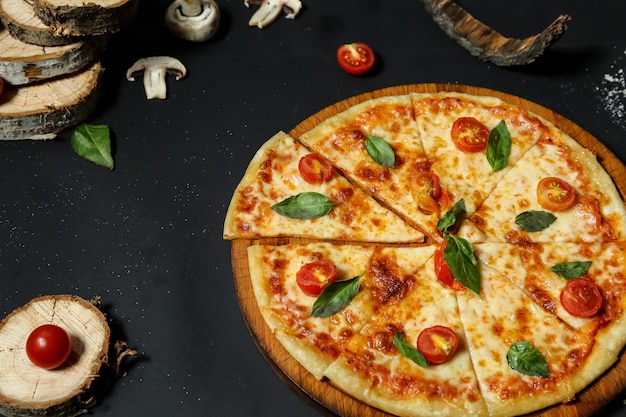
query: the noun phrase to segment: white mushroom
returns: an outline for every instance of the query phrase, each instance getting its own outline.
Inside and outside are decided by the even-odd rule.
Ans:
[[[178,59],[167,56],[153,56],[140,59],[133,64],[127,71],[126,76],[129,81],[134,81],[137,74],[143,73],[143,81],[147,99],[165,99],[167,95],[166,78],[167,73],[175,75],[177,80],[186,76],[186,68]]]
[[[282,10],[286,13],[285,18],[293,19],[297,16],[301,9],[302,5],[300,0],[244,0],[245,7],[249,7],[251,3],[253,5],[260,5],[259,9],[254,14],[249,21],[249,26],[256,26],[262,29],[277,19]]]
[[[186,40],[196,42],[202,42],[207,40],[214,36],[219,26],[220,18],[220,9],[214,0],[175,0],[168,8],[165,15],[165,26],[175,35]]]

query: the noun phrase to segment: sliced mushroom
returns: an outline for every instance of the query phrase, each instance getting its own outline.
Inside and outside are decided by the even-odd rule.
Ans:
[[[167,56],[154,56],[140,59],[133,64],[127,71],[126,76],[129,81],[135,81],[135,76],[143,72],[143,81],[147,99],[165,99],[167,95],[166,78],[167,73],[175,75],[177,81],[186,75],[186,68],[178,59]]]
[[[249,7],[251,5],[260,5],[259,9],[255,12],[249,21],[249,26],[256,26],[262,29],[277,19],[282,10],[286,14],[284,18],[291,19],[295,19],[302,7],[301,0],[244,0],[245,7]]]
[[[186,40],[196,42],[202,42],[207,40],[214,36],[218,29],[220,20],[220,9],[214,0],[175,0],[168,8],[165,15],[165,26],[175,35]]]
[[[571,20],[571,16],[564,14],[560,16],[544,30],[538,34],[524,39],[508,38],[481,22],[452,0],[422,0],[426,8],[438,25],[451,37],[468,50],[471,54],[500,66],[522,65],[530,63],[543,54],[546,49],[560,38],[566,29],[566,22]]]

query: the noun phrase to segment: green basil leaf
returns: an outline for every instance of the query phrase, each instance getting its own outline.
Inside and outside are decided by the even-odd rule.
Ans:
[[[81,124],[76,128],[71,137],[71,144],[74,150],[79,156],[96,164],[110,169],[114,169],[114,161],[111,152],[110,131],[108,126],[104,125],[97,125]]]
[[[378,136],[368,136],[365,142],[365,147],[367,152],[370,156],[377,164],[390,168],[395,168],[395,156],[394,152],[388,143],[382,138]]]
[[[475,257],[473,248],[470,242],[463,238],[447,235],[448,241],[444,250],[444,259],[455,278],[464,286],[476,294],[480,294],[480,276],[477,261]]]
[[[321,217],[329,213],[336,204],[323,194],[312,192],[304,192],[299,194],[289,197],[271,207],[275,211],[280,214],[287,217],[301,219],[311,219]]]
[[[445,233],[447,232],[449,228],[454,226],[460,218],[466,214],[466,209],[465,204],[463,199],[462,199],[455,203],[453,207],[444,214],[439,220],[437,224],[437,229]]]
[[[510,347],[507,353],[507,360],[510,367],[515,370],[525,375],[549,377],[550,375],[548,368],[548,364],[541,353],[528,342],[515,342]]]
[[[532,210],[530,211],[524,212],[516,216],[515,223],[522,229],[529,232],[536,232],[541,231],[545,229],[553,223],[557,219],[554,215],[548,212],[544,211],[538,211]]]
[[[431,365],[425,358],[421,352],[407,342],[406,338],[402,332],[397,332],[394,337],[393,342],[398,349],[401,355],[411,360],[421,367],[427,367]]]
[[[579,277],[586,274],[588,270],[592,263],[592,261],[575,261],[573,262],[568,262],[558,263],[554,265],[550,268],[553,272],[566,279],[570,279]]]
[[[507,166],[512,146],[512,138],[504,120],[501,120],[499,124],[491,130],[486,150],[486,156],[493,172],[500,170]]]
[[[324,289],[313,304],[312,312],[312,316],[319,317],[328,317],[337,313],[347,306],[357,294],[360,288],[360,281],[361,275],[347,280],[335,281]]]

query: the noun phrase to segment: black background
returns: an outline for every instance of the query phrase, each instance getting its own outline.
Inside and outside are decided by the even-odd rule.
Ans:
[[[223,219],[233,191],[257,148],[279,130],[289,131],[308,116],[333,103],[363,92],[396,85],[431,82],[476,85],[517,95],[547,107],[579,124],[608,146],[622,161],[626,161],[626,137],[624,72],[626,65],[626,1],[600,0],[506,2],[491,0],[461,2],[471,13],[507,36],[526,37],[539,32],[563,12],[573,16],[563,37],[538,62],[522,67],[502,68],[475,58],[441,31],[418,0],[305,0],[301,14],[295,21],[281,18],[263,31],[246,23],[257,7],[245,8],[243,1],[218,0],[222,15],[219,33],[207,43],[193,44],[175,38],[164,29],[163,16],[169,0],[142,0],[137,18],[122,32],[113,37],[102,57],[105,70],[103,96],[88,123],[111,126],[116,167],[111,171],[79,158],[70,147],[71,128],[51,141],[4,141],[0,145],[0,311],[3,317],[38,295],[68,293],[88,298],[100,294],[115,330],[140,352],[140,358],[129,362],[129,376],[118,381],[91,412],[97,416],[319,416],[323,411],[304,400],[276,375],[254,344],[240,312],[234,288],[230,258],[230,243],[222,240]],[[136,59],[153,55],[170,55],[179,58],[190,71],[185,79],[168,78],[168,99],[146,101],[140,76],[135,83],[125,80],[125,71]],[[334,54],[340,43],[366,41],[377,52],[378,62],[372,73],[362,77],[349,76],[338,67]],[[626,417],[621,395],[600,414]]]

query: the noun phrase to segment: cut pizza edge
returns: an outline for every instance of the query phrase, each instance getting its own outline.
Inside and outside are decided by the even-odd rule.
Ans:
[[[223,235],[224,239],[272,237],[298,237],[345,240],[367,242],[398,242],[402,243],[423,242],[424,234],[410,225],[346,179],[331,166],[320,168],[325,162],[284,132],[278,132],[261,146],[254,156],[233,194],[224,221]],[[307,163],[301,163],[306,158]]]

